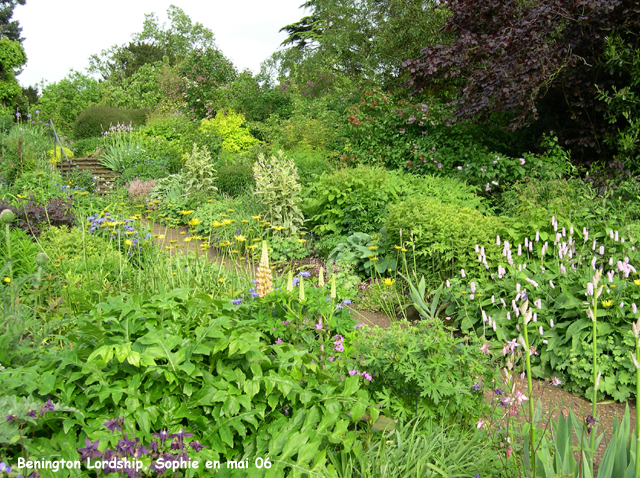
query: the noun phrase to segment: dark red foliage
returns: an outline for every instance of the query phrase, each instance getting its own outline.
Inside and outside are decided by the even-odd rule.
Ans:
[[[612,129],[606,119],[607,105],[597,99],[596,85],[607,90],[612,86],[628,84],[628,78],[610,75],[602,66],[602,56],[605,46],[605,38],[615,32],[636,45],[640,28],[640,2],[633,0],[449,0],[448,5],[452,15],[444,28],[452,34],[452,44],[426,47],[418,59],[406,61],[404,66],[411,74],[410,84],[418,91],[438,83],[453,81],[460,88],[451,121],[475,118],[485,122],[494,112],[508,113],[511,119],[509,127],[517,129],[539,119],[544,129],[552,129],[576,152],[591,154],[603,152],[602,137]]]
[[[44,225],[48,225],[57,227],[64,226],[70,227],[76,224],[76,216],[73,212],[72,207],[72,198],[58,198],[50,199],[46,205],[41,205],[37,203],[32,199],[20,202],[17,206],[12,206],[8,203],[0,199],[0,210],[9,209],[13,211],[16,217],[11,226],[22,230],[35,237],[39,236]]]

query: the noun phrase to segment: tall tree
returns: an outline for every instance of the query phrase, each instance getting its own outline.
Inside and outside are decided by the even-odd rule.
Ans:
[[[15,98],[21,95],[22,90],[15,77],[19,73],[19,69],[26,63],[26,57],[23,46],[19,41],[6,38],[0,38],[0,100],[4,108],[10,106]]]
[[[0,0],[0,38],[4,38],[21,42],[25,39],[21,37],[22,30],[17,20],[12,20],[14,9],[16,5],[25,5],[26,0]]]
[[[100,55],[93,55],[89,58],[90,63],[89,72],[101,74],[104,80],[113,77],[115,81],[130,77],[137,72],[142,65],[155,63],[167,57],[171,66],[176,65],[183,61],[192,50],[199,49],[215,49],[215,43],[213,33],[208,29],[198,22],[194,23],[184,11],[175,5],[171,5],[167,11],[169,25],[164,24],[160,25],[157,17],[154,13],[146,14],[142,31],[132,35],[133,41],[125,45],[116,45],[107,50],[103,50]]]
[[[603,55],[608,37],[615,35],[631,40],[631,32],[640,32],[640,6],[636,0],[541,0],[533,1],[511,0],[448,0],[451,15],[445,28],[455,38],[452,43],[429,46],[414,60],[406,62],[405,66],[411,75],[411,85],[417,92],[439,83],[458,86],[458,93],[452,104],[455,108],[451,121],[474,118],[490,122],[494,113],[507,114],[511,129],[521,128],[537,120],[540,127],[547,130],[552,129],[573,149],[574,157],[594,158],[606,152],[602,140],[613,128],[608,122],[607,104],[598,99],[598,89],[607,90],[628,83],[628,79],[611,73],[604,65]]]
[[[321,70],[327,75],[335,75],[350,78],[360,85],[376,85],[388,88],[399,86],[400,68],[403,60],[414,57],[426,46],[442,40],[443,36],[441,29],[448,14],[439,0],[308,0],[300,7],[310,11],[300,21],[286,26],[281,30],[290,34],[282,45],[284,49],[275,55],[280,62],[282,74],[304,77],[306,71],[310,77]]]

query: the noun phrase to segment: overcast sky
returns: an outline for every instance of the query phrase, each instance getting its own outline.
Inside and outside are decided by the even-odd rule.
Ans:
[[[55,82],[66,76],[71,68],[82,72],[88,65],[88,57],[114,45],[120,45],[129,41],[132,34],[141,31],[145,13],[156,13],[161,24],[167,22],[166,12],[169,5],[173,4],[183,9],[193,22],[199,22],[213,31],[217,45],[239,70],[248,68],[257,73],[261,62],[271,55],[286,37],[285,33],[277,33],[280,28],[298,20],[304,15],[305,11],[299,8],[304,0],[112,0],[105,1],[85,0],[27,0],[26,5],[15,7],[14,16],[20,23],[28,62],[18,80],[24,86],[39,84],[41,80]]]

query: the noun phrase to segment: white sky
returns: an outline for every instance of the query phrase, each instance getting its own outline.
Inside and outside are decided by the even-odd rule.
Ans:
[[[28,62],[22,73],[17,78],[23,86],[36,85],[43,79],[49,82],[55,82],[65,77],[71,68],[82,72],[88,65],[88,57],[112,46],[127,43],[133,34],[142,30],[145,13],[155,13],[161,23],[167,23],[166,10],[172,3],[184,10],[194,23],[198,22],[213,31],[217,45],[226,57],[230,58],[239,70],[247,68],[257,72],[262,61],[269,57],[286,37],[286,33],[278,33],[279,29],[302,18],[306,11],[299,7],[305,0],[101,0],[27,0],[26,5],[16,6],[13,18],[20,22]]]

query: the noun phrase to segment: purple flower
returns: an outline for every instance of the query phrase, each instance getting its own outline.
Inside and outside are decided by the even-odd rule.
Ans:
[[[86,448],[77,449],[77,452],[81,454],[81,460],[84,461],[93,456],[93,458],[102,456],[102,453],[98,449],[99,440],[93,443],[86,436],[85,441]]]
[[[242,298],[236,298],[238,299],[234,299],[231,301],[233,305],[238,305],[242,302]]]
[[[316,330],[320,330],[323,329],[323,328],[322,324],[318,324],[320,323],[316,324],[315,325]]]
[[[356,370],[351,370],[348,372],[351,376],[360,375],[360,374],[361,373]]]
[[[299,273],[299,276],[307,278],[310,277],[310,273],[306,271],[303,271]]]
[[[161,430],[160,432],[152,433],[151,435],[156,437],[160,439],[160,443],[163,444],[165,444],[164,443],[168,437],[168,431],[166,430]]]
[[[41,414],[43,417],[45,413],[52,411],[55,409],[55,405],[53,403],[49,398],[43,407],[41,413]]]
[[[198,443],[200,442],[196,440],[192,442],[188,445],[192,448],[197,452],[201,451],[204,447],[205,448],[202,444]]]
[[[333,362],[335,358],[336,357],[330,356],[328,358],[330,362]]]
[[[275,344],[278,344],[283,342],[279,337],[275,342]]]
[[[37,414],[34,410],[30,410],[27,412],[27,416],[31,418],[37,418]]]
[[[357,330],[358,328],[367,325],[364,323],[359,323],[354,326],[354,330]]]
[[[351,305],[352,301],[348,299],[344,300],[343,299],[343,304],[349,306],[347,305]]]
[[[114,418],[104,423],[104,425],[109,431],[113,432],[117,429],[118,431],[122,431],[122,425],[124,420],[121,416],[120,418]]]
[[[372,377],[369,373],[365,372],[363,372],[362,375],[365,379],[371,382],[372,381]]]

